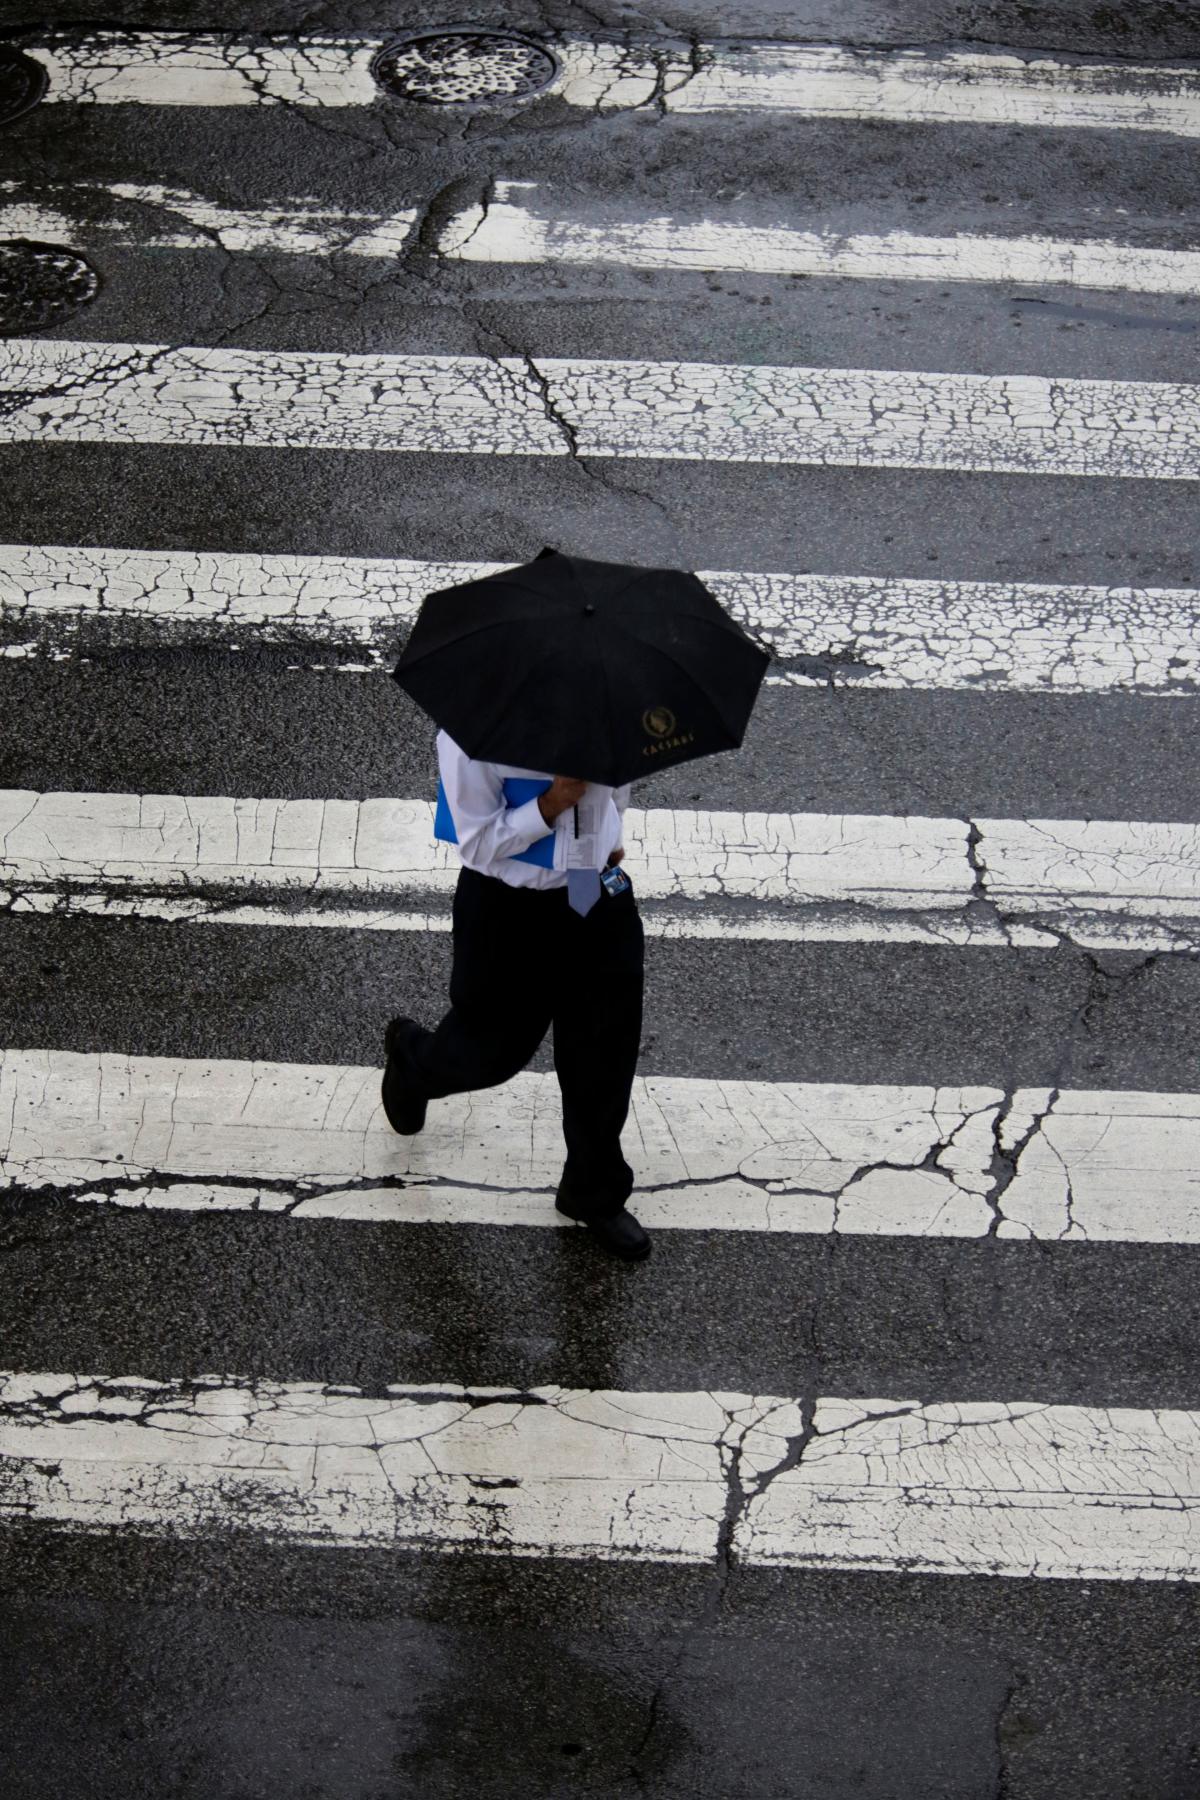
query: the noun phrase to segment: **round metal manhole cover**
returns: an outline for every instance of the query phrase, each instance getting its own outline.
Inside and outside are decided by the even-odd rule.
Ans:
[[[372,58],[371,73],[382,87],[406,100],[439,105],[467,104],[524,98],[547,88],[559,72],[556,58],[539,43],[518,33],[491,31],[444,31],[413,34],[389,42]]]
[[[0,48],[0,125],[13,121],[32,108],[45,94],[48,83],[47,70],[38,61],[12,49]]]
[[[61,322],[94,298],[100,286],[98,275],[83,258],[62,246],[17,240],[0,241],[0,336],[42,330]]]

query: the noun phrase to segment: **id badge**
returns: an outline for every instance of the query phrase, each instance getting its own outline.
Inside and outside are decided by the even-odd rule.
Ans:
[[[616,896],[628,890],[631,886],[628,876],[617,866],[601,871],[600,877],[602,885],[610,896]]]

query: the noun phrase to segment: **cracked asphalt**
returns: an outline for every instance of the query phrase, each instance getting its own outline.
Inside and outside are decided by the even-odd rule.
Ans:
[[[1200,953],[1083,948],[1063,933],[1052,947],[648,937],[641,1077],[983,1086],[1003,1096],[902,1165],[867,1159],[833,1199],[882,1166],[939,1170],[972,1131],[974,1188],[995,1215],[986,1235],[967,1239],[713,1229],[662,1231],[644,1267],[610,1265],[576,1231],[305,1217],[302,1208],[175,1210],[78,1201],[69,1187],[0,1190],[0,1418],[52,1434],[0,1532],[0,1780],[10,1800],[533,1800],[1198,1800],[1200,1779],[1197,1583],[772,1565],[754,1559],[794,1476],[839,1435],[838,1406],[944,1444],[937,1408],[1044,1408],[1176,1415],[1200,1410],[1200,1246],[1174,1242],[1016,1241],[995,1235],[1020,1159],[1068,1089],[1195,1092]],[[303,556],[521,561],[548,543],[589,555],[703,568],[1142,590],[1200,588],[1195,480],[1078,474],[587,454],[597,419],[549,363],[603,359],[1192,384],[1200,324],[1196,296],[1070,287],[456,260],[444,235],[471,208],[481,233],[504,181],[536,183],[550,207],[595,222],[672,213],[809,229],[1093,236],[1186,251],[1197,241],[1192,141],[1153,132],[668,112],[664,52],[656,90],[628,114],[536,102],[501,115],[417,107],[42,105],[0,132],[0,197],[64,217],[101,279],[95,300],[36,339],[25,386],[0,398],[0,425],[42,404],[46,430],[0,444],[0,535],[4,543]],[[875,651],[816,646],[795,660],[820,686],[764,689],[742,750],[636,783],[633,806],[743,814],[869,813],[962,821],[969,905],[1004,921],[989,884],[987,820],[1198,821],[1197,697],[864,686]],[[435,728],[350,644],[318,656],[297,625],[196,639],[184,620],[113,622],[48,654],[0,656],[0,787],[53,793],[431,798]],[[451,960],[446,934],[176,923],[5,908],[0,919],[0,1048],[373,1066],[391,1012],[440,1016]],[[240,1420],[237,1506],[249,1517],[292,1470],[294,1520],[309,1520],[320,1444],[348,1442],[386,1494],[400,1496],[381,1426],[430,1406],[448,1445],[490,1417],[589,1424],[583,1393],[670,1400],[669,1452],[696,1465],[694,1534],[649,1561],[495,1553],[507,1503],[530,1475],[514,1449],[444,1503],[480,1553],[336,1540],[217,1527],[221,1444]],[[129,374],[160,396],[183,347],[285,355],[481,358],[537,453],[465,447],[386,454],[354,444],[187,442],[167,423],[154,441],[72,441],[69,426]],[[676,71],[741,40],[1197,66],[1200,13],[1182,0],[1118,7],[1082,0],[751,0],[731,6],[550,1],[503,12],[508,27],[671,46]],[[0,33],[15,44],[80,29],[371,36],[498,17],[472,0],[454,11],[338,3],[56,5],[52,20],[0,0]],[[138,1490],[144,1529],[107,1494],[102,1457],[62,1477],[52,1433],[85,1416],[171,1441]],[[305,199],[336,247],[306,254],[241,244],[230,219]],[[38,1480],[60,1481],[84,1528],[52,1530],[37,1516]],[[404,215],[386,257],[350,253],[363,225]],[[638,1475],[612,1530],[647,1527]],[[344,1397],[370,1402],[366,1425],[335,1435]],[[103,1200],[128,1199],[131,1176],[90,1181]],[[387,662],[403,636],[381,624],[370,650]],[[529,1069],[553,1075],[549,1037]],[[0,649],[29,635],[4,617]]]

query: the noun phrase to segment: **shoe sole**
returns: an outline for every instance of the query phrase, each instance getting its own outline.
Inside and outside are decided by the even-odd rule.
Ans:
[[[607,1253],[621,1260],[632,1262],[646,1260],[650,1254],[651,1246],[649,1242],[642,1248],[630,1250],[623,1250],[606,1243],[602,1239],[596,1238],[596,1240]],[[591,1234],[595,1238],[595,1233]]]
[[[557,1199],[554,1206],[565,1217],[578,1224],[583,1225],[607,1253],[627,1261],[635,1261],[644,1260],[650,1253],[652,1246],[652,1240],[648,1238],[644,1245],[636,1248],[624,1249],[607,1242],[597,1233],[589,1221],[570,1212]]]

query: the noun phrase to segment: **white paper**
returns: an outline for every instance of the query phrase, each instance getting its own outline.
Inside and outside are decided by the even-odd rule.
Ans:
[[[599,846],[599,832],[604,802],[586,793],[577,804],[579,835],[575,837],[575,822],[573,810],[569,807],[562,816],[565,840],[565,869],[596,869],[600,867]]]

